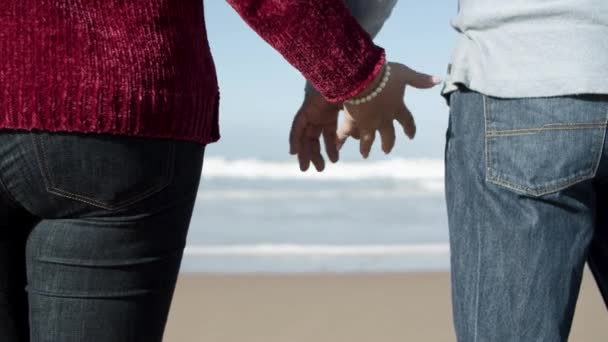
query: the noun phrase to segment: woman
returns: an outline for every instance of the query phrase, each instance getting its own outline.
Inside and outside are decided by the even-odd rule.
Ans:
[[[0,10],[0,230],[0,341],[105,342],[161,341],[185,243],[185,239],[199,183],[205,145],[218,140],[218,91],[214,65],[206,40],[201,0],[106,0],[102,1],[38,0],[5,0]],[[382,48],[376,47],[346,9],[342,0],[233,0],[229,2],[252,27],[306,77],[326,99],[336,103],[355,98],[349,107],[357,118],[391,115],[403,105],[402,94],[408,77],[396,63],[389,78]],[[373,120],[361,120],[361,128],[375,129]]]

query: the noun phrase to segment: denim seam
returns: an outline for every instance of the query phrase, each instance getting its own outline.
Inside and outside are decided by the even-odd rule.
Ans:
[[[538,188],[541,190],[535,190],[531,188],[523,186],[517,185],[513,183],[496,176],[492,176],[488,178],[489,182],[499,185],[517,192],[537,197],[560,191],[566,189],[571,186],[580,182],[593,178],[595,176],[591,173],[590,175],[580,176],[571,180],[565,181],[564,185],[557,187],[550,187],[546,186]]]
[[[600,147],[599,151],[599,155],[594,168],[593,174],[594,178],[596,176],[600,166],[602,157],[604,153],[604,150],[606,138],[606,133],[607,135],[606,129],[608,129],[608,110],[607,108],[605,119],[604,119],[606,123],[605,128],[603,133],[601,149]]]
[[[45,149],[37,136],[34,136],[35,151],[39,165],[38,166],[43,176],[46,190],[50,193],[63,197],[79,201],[111,211],[121,209],[135,203],[161,191],[169,185],[173,179],[174,175],[175,149],[175,145],[172,145],[169,151],[168,159],[169,159],[166,171],[167,177],[166,181],[128,200],[119,203],[113,206],[86,196],[81,195],[60,189],[53,185],[52,182],[46,161],[48,160]],[[42,158],[38,150],[38,149],[42,152]]]
[[[2,188],[4,197],[9,201],[16,207],[18,208],[22,207],[12,194],[10,192],[6,184],[3,180],[1,176],[0,177],[0,187]]]
[[[545,131],[556,131],[579,130],[592,129],[603,128],[607,128],[608,124],[604,123],[602,124],[581,124],[571,125],[567,124],[547,125],[537,128],[526,129],[504,130],[495,130],[487,131],[487,136],[491,138],[492,137],[502,137],[528,135],[536,134]]]
[[[489,176],[491,162],[490,155],[490,150],[488,144],[488,139],[487,135],[488,129],[488,117],[489,115],[487,105],[488,107],[487,101],[487,97],[484,95],[482,98],[483,103],[484,125],[484,140],[485,168],[484,172],[486,180]]]
[[[85,261],[75,262],[70,259],[55,257],[41,257],[35,258],[36,262],[60,265],[69,266],[78,266],[94,268],[119,268],[149,264],[180,255],[183,253],[185,246],[181,246],[176,249],[155,257],[147,257],[134,260],[134,259],[121,260],[120,262],[107,261],[95,262]]]
[[[50,297],[69,298],[113,298],[122,297],[143,296],[155,293],[159,290],[164,290],[166,289],[148,290],[141,290],[119,291],[115,291],[97,295],[93,295],[88,292],[78,292],[76,291],[72,293],[66,292],[53,293],[48,291],[32,289],[33,288],[27,285],[25,290],[29,293]]]
[[[580,172],[572,176],[562,178],[555,180],[544,186],[533,189],[529,187],[516,184],[498,175],[492,175],[489,142],[492,138],[510,136],[527,135],[525,134],[496,134],[503,132],[509,133],[512,132],[519,132],[530,131],[526,134],[531,134],[545,130],[558,130],[556,127],[560,127],[559,130],[573,130],[587,129],[608,128],[608,110],[603,123],[579,124],[557,124],[547,125],[537,129],[529,129],[498,131],[496,130],[488,131],[488,119],[491,119],[486,97],[483,97],[484,105],[485,131],[486,165],[486,173],[485,177],[488,182],[501,186],[520,193],[537,197],[563,190],[575,184],[585,180],[592,179],[596,174],[600,163],[603,150],[603,145],[600,149],[591,171]],[[606,136],[606,129],[603,133],[602,145]],[[563,183],[563,185],[556,187],[550,184]]]
[[[474,338],[473,342],[477,342],[478,340],[479,320],[480,302],[481,265],[482,243],[481,232],[481,228],[477,226],[477,244],[478,242],[477,255],[476,280],[475,287],[475,302],[474,325]],[[487,96],[484,95],[482,98],[483,103],[484,125],[484,136],[485,138],[488,127],[487,124],[488,109]],[[486,175],[489,170],[488,162],[490,157],[489,152],[487,145],[488,141],[484,138],[485,157],[486,161],[486,167],[484,171]]]
[[[475,325],[474,336],[474,342],[478,342],[478,332],[479,328],[478,328],[480,305],[480,298],[481,268],[481,258],[482,252],[481,250],[483,246],[482,244],[481,231],[478,226],[477,233],[478,242],[477,255],[476,282],[476,286],[475,290],[476,296],[475,301],[475,320],[474,327]]]

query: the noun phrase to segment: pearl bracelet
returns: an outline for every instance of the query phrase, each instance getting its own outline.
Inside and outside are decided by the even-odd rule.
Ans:
[[[361,98],[355,99],[346,100],[345,103],[352,105],[358,105],[363,104],[369,102],[376,97],[383,91],[386,86],[391,75],[391,68],[389,64],[386,64],[384,75],[379,85],[373,92],[366,96]]]

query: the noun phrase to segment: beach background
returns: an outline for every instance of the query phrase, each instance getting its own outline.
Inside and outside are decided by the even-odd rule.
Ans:
[[[361,161],[355,141],[347,142],[338,165],[329,165],[324,173],[301,173],[294,158],[288,155],[288,135],[293,115],[301,103],[304,85],[301,76],[250,30],[223,1],[205,1],[206,18],[213,54],[216,59],[222,95],[221,112],[222,141],[207,148],[203,175],[177,290],[166,333],[166,340],[172,342],[250,342],[431,341],[454,341],[450,304],[448,235],[443,180],[443,151],[449,110],[437,89],[428,91],[407,90],[406,100],[417,121],[419,133],[413,142],[399,136],[395,151],[387,157],[376,147],[369,160]],[[389,59],[401,61],[418,70],[439,75],[445,72],[452,45],[449,20],[456,10],[456,3],[432,0],[425,2],[400,1],[376,42],[387,49]],[[608,341],[608,317],[596,287],[587,274],[575,320],[572,341]]]

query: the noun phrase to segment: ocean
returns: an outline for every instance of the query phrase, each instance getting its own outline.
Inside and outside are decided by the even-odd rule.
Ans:
[[[449,109],[438,87],[429,91],[408,87],[405,100],[416,119],[418,129],[416,139],[406,139],[397,123],[397,144],[389,157],[380,151],[378,138],[369,160],[361,161],[357,141],[348,141],[341,152],[341,161],[321,174],[311,171],[302,175],[296,161],[288,156],[288,136],[294,115],[303,99],[304,79],[284,59],[248,28],[229,6],[222,2],[205,1],[210,44],[216,61],[222,100],[220,104],[221,142],[208,146],[203,175],[183,265],[185,272],[249,273],[254,272],[296,273],[301,272],[363,272],[447,270],[449,262],[447,219],[443,191],[443,157]],[[387,49],[391,60],[404,62],[413,69],[437,75],[444,75],[455,32],[446,24],[456,9],[441,2],[429,2],[419,7],[399,3],[375,42]],[[426,25],[423,32],[405,29],[404,22],[410,25]],[[424,14],[433,7],[433,25],[428,25],[430,18]],[[411,45],[420,47],[420,53],[412,53]]]
[[[301,173],[295,160],[275,161],[256,159],[231,159],[212,156],[205,159],[203,175],[193,216],[182,268],[183,272],[212,273],[392,272],[429,271],[449,270],[449,254],[447,222],[444,194],[444,168],[442,159],[392,159],[369,161],[342,161],[321,173],[314,172]]]

